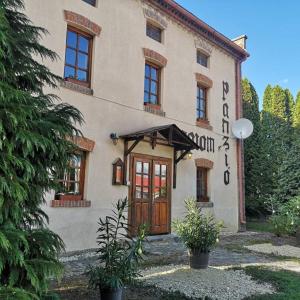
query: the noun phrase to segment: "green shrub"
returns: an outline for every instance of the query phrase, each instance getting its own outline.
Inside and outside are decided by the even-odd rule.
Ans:
[[[144,240],[146,232],[146,226],[144,225],[140,226],[136,239],[134,239],[129,236],[129,230],[125,214],[127,207],[127,198],[118,201],[116,205],[116,209],[111,216],[107,216],[104,218],[100,218],[99,225],[97,242],[99,246],[97,253],[99,254],[97,266],[90,267],[88,272],[89,278],[89,286],[95,289],[111,289],[120,288],[127,284],[131,284],[139,275],[138,266],[143,254],[142,241]]]
[[[285,234],[290,234],[293,232],[293,228],[294,228],[292,219],[290,215],[282,214],[275,214],[271,216],[269,220],[271,224],[273,227],[273,231],[277,236],[281,236]]]
[[[189,249],[198,249],[204,253],[210,252],[217,242],[222,226],[222,222],[216,222],[212,215],[206,215],[201,213],[201,209],[197,207],[197,203],[195,199],[191,198],[184,201],[187,213],[183,220],[175,220],[173,223],[173,227],[175,231],[179,237],[185,244]]]
[[[285,234],[293,235],[296,231],[300,224],[300,196],[297,196],[282,204],[276,199],[270,198],[268,204],[271,209],[272,215],[269,220],[273,227],[273,231],[277,236],[281,236]]]

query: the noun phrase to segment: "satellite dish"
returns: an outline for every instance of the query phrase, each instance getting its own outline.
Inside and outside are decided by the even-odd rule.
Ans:
[[[253,132],[253,125],[251,121],[245,118],[243,118],[236,120],[232,125],[232,132],[235,137],[239,139],[245,139],[249,137]]]

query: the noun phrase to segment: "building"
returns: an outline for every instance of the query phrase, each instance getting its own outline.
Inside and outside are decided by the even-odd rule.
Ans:
[[[64,174],[62,189],[49,195],[46,210],[50,218],[50,227],[63,238],[69,251],[95,247],[95,243],[98,218],[110,213],[113,202],[128,195],[131,206],[129,213],[129,222],[135,227],[144,222],[151,224],[151,234],[163,234],[171,232],[171,220],[184,214],[184,200],[188,197],[196,197],[203,210],[213,213],[217,219],[223,220],[227,231],[237,231],[244,226],[243,156],[240,143],[231,135],[231,124],[242,115],[240,83],[241,77],[241,64],[248,56],[245,47],[245,36],[230,40],[203,22],[172,0],[55,0],[49,1],[25,0],[26,13],[35,24],[46,28],[50,34],[42,41],[46,46],[58,53],[61,59],[55,62],[45,62],[55,73],[65,78],[57,92],[63,101],[74,105],[83,113],[85,120],[82,130],[84,137],[75,139],[82,151],[78,152],[71,163],[72,171]]]

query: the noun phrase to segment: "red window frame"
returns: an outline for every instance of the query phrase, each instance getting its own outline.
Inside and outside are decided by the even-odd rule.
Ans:
[[[208,173],[209,169],[201,167],[197,167],[196,174],[196,182],[197,200],[199,202],[209,202],[208,191]]]
[[[80,165],[78,166],[73,166],[70,162],[70,165],[68,169],[64,171],[62,175],[63,179],[59,180],[60,185],[61,183],[62,188],[60,191],[58,190],[55,195],[55,199],[58,200],[75,200],[79,201],[83,200],[84,190],[85,175],[86,159],[86,152],[84,151],[80,151],[76,153],[75,152],[74,157],[80,157]],[[70,191],[71,187],[73,184],[78,186],[78,192],[73,191]],[[70,172],[74,172],[74,179],[72,179],[72,173]],[[76,173],[78,173],[79,171],[79,175],[77,179],[76,178]],[[63,191],[67,189],[67,192]]]
[[[71,82],[82,85],[86,87],[90,87],[91,75],[92,54],[92,50],[93,38],[92,36],[78,29],[71,26],[67,27],[66,41],[65,60],[64,75],[64,79]],[[88,59],[87,68],[82,68],[78,66],[78,55],[80,54],[87,55]],[[75,53],[76,57],[75,60],[75,64],[68,64],[67,61],[67,50],[69,49],[76,52]],[[79,49],[79,38],[82,37],[88,40],[88,52]],[[69,45],[68,42],[68,35],[69,31],[76,34],[76,46],[75,48]],[[66,68],[70,67],[69,68],[75,69],[75,77],[66,77]],[[81,71],[86,72],[87,76],[86,80],[79,80],[77,77],[78,71]]]
[[[144,105],[160,106],[160,92],[161,72],[161,67],[158,66],[152,63],[153,62],[146,61],[145,64],[144,85]],[[152,88],[155,83],[156,85],[156,92],[152,92]],[[156,80],[152,75],[152,71],[154,70],[156,74]],[[156,97],[156,101],[154,103],[151,99],[152,96]],[[147,73],[147,66],[148,68],[149,66],[150,70],[149,76]],[[148,89],[146,82],[148,82],[149,80],[149,84]]]

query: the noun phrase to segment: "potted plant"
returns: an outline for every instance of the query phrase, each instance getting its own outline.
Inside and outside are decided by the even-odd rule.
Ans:
[[[116,210],[113,210],[112,216],[106,216],[104,219],[100,218],[98,223],[99,225],[97,241],[99,248],[97,251],[98,257],[98,264],[95,266],[90,266],[88,271],[89,279],[89,286],[100,291],[101,300],[121,300],[124,286],[131,283],[139,276],[138,269],[139,263],[142,258],[143,249],[142,247],[142,243],[145,237],[145,226],[141,226],[138,231],[136,239],[134,239],[129,236],[129,229],[125,215],[127,207],[127,198],[118,201],[116,205]]]
[[[208,267],[209,257],[210,252],[217,242],[219,237],[220,231],[222,227],[222,222],[216,222],[212,215],[201,214],[201,209],[197,205],[196,200],[191,198],[185,201],[185,205],[187,212],[183,220],[177,220],[173,222],[173,227],[178,236],[182,240],[189,250],[190,267],[196,269],[204,269]]]

